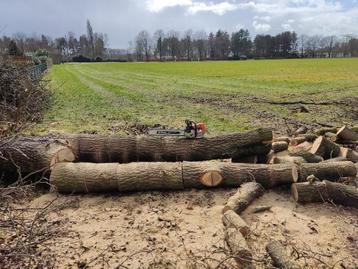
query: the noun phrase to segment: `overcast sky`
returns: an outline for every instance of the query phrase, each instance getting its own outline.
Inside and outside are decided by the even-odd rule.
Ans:
[[[231,32],[241,28],[248,28],[252,36],[264,33],[275,34],[286,30],[295,31],[300,34],[334,34],[338,35],[351,34],[358,35],[358,0],[344,0],[340,1],[324,0],[204,0],[0,0],[0,28],[1,34],[11,35],[17,32],[23,32],[30,35],[43,33],[55,37],[65,34],[70,31],[80,34],[85,33],[86,19],[90,20],[95,31],[108,33],[111,48],[126,48],[137,32],[144,29],[153,32],[157,29],[162,29],[166,31],[173,29],[183,31],[188,29],[214,31],[220,28]]]

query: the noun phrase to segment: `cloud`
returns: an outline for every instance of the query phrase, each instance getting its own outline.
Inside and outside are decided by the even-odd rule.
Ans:
[[[222,2],[215,4],[213,3],[195,2],[190,6],[188,8],[188,13],[191,14],[195,14],[199,12],[211,12],[218,15],[222,15],[221,16],[230,11],[236,10],[237,6],[234,4],[227,2]]]
[[[286,31],[293,31],[294,30],[292,26],[288,23],[285,23],[281,24],[282,29]]]
[[[167,8],[178,7],[187,7],[187,14],[194,15],[200,12],[210,12],[221,16],[230,11],[236,10],[239,6],[237,4],[228,2],[226,1],[217,3],[201,1],[183,0],[147,0],[146,5],[147,10],[151,12],[160,12]]]
[[[159,12],[167,8],[179,6],[189,6],[193,5],[192,0],[147,0],[146,3],[146,7],[149,11],[154,12]]]
[[[255,20],[256,21],[253,21],[252,25],[257,33],[265,33],[271,30],[271,25],[266,23],[259,23],[259,22]]]

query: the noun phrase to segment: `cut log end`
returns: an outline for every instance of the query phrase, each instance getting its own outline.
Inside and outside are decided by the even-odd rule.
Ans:
[[[64,148],[60,150],[52,157],[50,164],[51,168],[57,163],[62,162],[74,162],[76,157],[72,150],[73,149],[68,148]]]
[[[219,185],[223,181],[223,177],[221,175],[218,171],[208,171],[201,176],[200,181],[204,186],[211,187],[215,187]]]

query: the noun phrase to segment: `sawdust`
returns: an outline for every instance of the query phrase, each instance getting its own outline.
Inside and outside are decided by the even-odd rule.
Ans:
[[[225,259],[221,211],[228,198],[235,193],[236,189],[217,189],[211,190],[176,192],[153,192],[118,195],[90,195],[69,197],[60,195],[56,202],[62,207],[48,216],[48,221],[62,221],[66,223],[64,227],[67,231],[43,243],[38,247],[42,255],[54,255],[56,267],[61,268],[212,268]],[[256,262],[256,268],[272,268],[264,247],[271,240],[276,239],[285,243],[292,254],[304,268],[357,268],[358,260],[358,209],[340,208],[327,204],[296,205],[287,190],[268,191],[263,197],[256,200],[242,215],[250,226],[252,231],[248,239],[248,243],[252,249]],[[38,207],[55,198],[57,193],[49,193],[36,198],[30,203],[30,207]],[[251,213],[255,206],[272,205],[271,210],[258,213]],[[236,263],[229,261],[226,265],[231,263],[233,269]],[[213,267],[205,267],[207,264]]]

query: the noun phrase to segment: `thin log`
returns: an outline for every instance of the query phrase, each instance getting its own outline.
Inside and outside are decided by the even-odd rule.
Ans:
[[[299,135],[299,137],[305,137],[306,141],[310,142],[314,142],[317,138],[318,136],[316,134],[312,133],[307,133],[305,134]]]
[[[349,177],[357,175],[357,170],[353,163],[349,161],[342,161],[340,162],[332,162],[310,163],[302,163],[299,168],[299,181],[306,181],[308,176],[313,175],[318,178],[322,180],[326,179],[329,180],[337,180],[341,177]]]
[[[266,150],[265,146],[270,147],[270,143],[265,141],[272,141],[272,130],[267,128],[262,128],[242,133],[197,139],[190,139],[184,138],[144,136],[130,137],[112,137],[93,135],[82,135],[70,137],[71,145],[75,152],[77,162],[86,162],[103,163],[114,162],[125,163],[142,161],[146,162],[175,161],[198,161],[216,159],[228,159],[234,156],[237,158],[244,156],[255,155],[248,152],[253,145],[257,145]],[[259,154],[267,154],[268,152]]]
[[[290,146],[296,146],[307,141],[307,139],[303,136],[300,136],[293,138],[290,143]]]
[[[291,139],[290,137],[286,136],[279,136],[281,137],[277,137],[273,139],[273,142],[283,142],[281,141],[285,142],[289,144]]]
[[[301,269],[302,267],[296,262],[292,258],[291,259],[287,253],[286,249],[280,242],[276,241],[271,241],[270,243],[266,245],[266,250],[270,256],[273,261],[274,266],[284,269]]]
[[[294,147],[296,149],[302,149],[308,151],[310,151],[312,147],[313,144],[307,141],[304,142]]]
[[[276,142],[272,143],[272,148],[275,153],[281,152],[287,150],[288,148],[288,143],[284,141],[279,141],[281,142]]]
[[[127,164],[107,163],[102,164],[88,163],[60,163],[54,166],[50,179],[51,184],[55,185],[59,192],[67,193],[110,192],[140,191],[147,190],[173,190],[187,188],[210,188],[218,186],[237,187],[244,183],[255,180],[269,187],[297,182],[298,176],[297,168],[291,165],[242,164],[214,161],[208,161],[206,162],[178,162],[174,163],[164,162],[134,163]]]
[[[248,269],[254,268],[252,262],[252,255],[251,251],[248,246],[245,239],[241,233],[237,229],[233,228],[226,228],[225,231],[225,240],[230,250],[232,255],[234,256],[235,260],[239,266],[239,268]]]
[[[289,155],[291,156],[298,157],[302,157],[306,162],[313,163],[318,163],[324,160],[323,159],[321,156],[320,156],[313,154],[309,151],[307,151],[301,148],[294,148],[289,150]]]
[[[338,129],[335,127],[328,127],[324,128],[321,128],[314,131],[314,132],[316,135],[321,136],[328,132],[336,133]]]
[[[292,184],[291,189],[292,194],[296,202],[302,203],[317,202],[321,202],[330,201],[336,204],[340,204],[345,206],[349,206],[358,208],[358,187],[346,185],[339,183],[332,182],[325,180],[321,182],[314,182],[312,183],[308,182],[300,183],[296,183]]]
[[[319,136],[315,141],[310,151],[313,154],[319,155],[325,159],[334,158],[334,157],[338,157],[340,153],[340,146],[334,143],[326,138],[322,136]]]
[[[334,142],[338,139],[337,138],[336,134],[331,132],[328,132],[324,134],[324,138],[325,137],[329,140],[333,142]]]
[[[354,131],[348,127],[346,126],[344,126],[338,130],[336,135],[337,137],[337,141],[358,141],[358,133]]]
[[[300,134],[305,134],[307,131],[308,130],[306,126],[302,126],[298,128],[294,133],[295,136],[302,135]]]
[[[44,137],[20,137],[18,138],[1,142],[1,147],[0,170],[1,171],[10,177],[17,174],[19,172],[23,176],[29,175],[37,171],[40,172],[44,172],[44,170],[49,169],[55,164],[59,162],[74,162],[75,156],[67,141],[63,139],[59,139]],[[13,178],[11,179],[15,180],[18,178]]]
[[[307,162],[303,157],[297,156],[284,156],[280,157],[276,156],[272,158],[272,164],[294,164],[307,163]]]
[[[244,184],[240,187],[235,195],[231,196],[226,204],[223,209],[223,213],[227,212],[228,210],[232,210],[238,214],[239,214],[245,210],[255,199],[263,195],[264,193],[264,188],[258,183],[254,182],[250,182]]]
[[[358,152],[356,152],[356,151],[349,148],[347,148],[341,147],[340,150],[340,156],[345,158],[349,161],[356,163],[358,162]]]
[[[238,230],[245,238],[249,235],[250,231],[250,229],[246,222],[237,214],[232,210],[228,210],[223,214],[222,219],[223,223],[226,228],[234,228]]]

